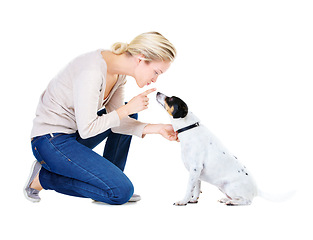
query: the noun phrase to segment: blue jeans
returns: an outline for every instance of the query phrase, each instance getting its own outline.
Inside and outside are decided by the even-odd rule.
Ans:
[[[132,136],[113,133],[110,129],[96,136],[88,139],[82,139],[77,132],[73,134],[56,133],[51,135],[49,134],[34,138],[32,142],[32,147],[33,153],[37,160],[42,166],[39,176],[40,183],[45,190],[52,190],[64,194],[78,197],[89,198],[110,204],[124,204],[132,197],[134,190],[132,183],[123,172],[126,162]],[[108,139],[102,157],[92,150],[92,149],[105,139]],[[137,119],[139,115],[135,114],[129,117]],[[98,116],[104,114],[105,110],[98,112]]]

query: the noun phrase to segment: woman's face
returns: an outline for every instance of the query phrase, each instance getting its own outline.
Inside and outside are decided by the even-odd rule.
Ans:
[[[134,77],[138,86],[141,88],[145,86],[149,86],[151,83],[155,83],[156,82],[159,75],[167,71],[167,70],[170,66],[171,62],[169,61],[153,61],[149,62],[138,58],[138,62],[135,70],[135,74]]]

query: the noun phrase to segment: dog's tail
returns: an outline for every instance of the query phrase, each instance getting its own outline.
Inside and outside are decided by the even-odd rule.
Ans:
[[[273,194],[264,192],[259,189],[258,190],[258,196],[259,196],[269,201],[276,202],[281,202],[286,201],[290,199],[296,194],[296,190],[294,190],[284,193],[277,193]]]

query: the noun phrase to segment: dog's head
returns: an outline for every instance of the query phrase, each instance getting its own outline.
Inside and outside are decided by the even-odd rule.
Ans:
[[[175,119],[182,118],[184,118],[188,113],[188,107],[186,103],[182,100],[179,98],[174,96],[170,97],[167,96],[159,92],[158,92],[156,96],[157,101],[160,103],[169,114],[171,116]]]

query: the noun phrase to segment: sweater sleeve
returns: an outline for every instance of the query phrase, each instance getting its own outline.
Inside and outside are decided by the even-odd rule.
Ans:
[[[117,133],[129,135],[134,135],[138,137],[143,138],[144,137],[143,132],[144,127],[149,124],[143,123],[139,121],[129,117],[126,117],[120,121],[120,126],[115,127],[111,128],[112,132]],[[108,113],[110,114],[120,107],[124,105],[124,101],[125,81],[124,83],[120,85],[113,95],[109,102],[105,107]]]
[[[108,114],[100,116],[97,115],[99,100],[100,92],[102,81],[102,75],[98,71],[94,70],[82,71],[79,76],[73,81],[73,90],[74,108],[77,127],[79,133],[82,138],[89,138],[99,134],[111,128],[118,127],[120,124],[120,120],[118,115],[116,111],[112,111]]]

